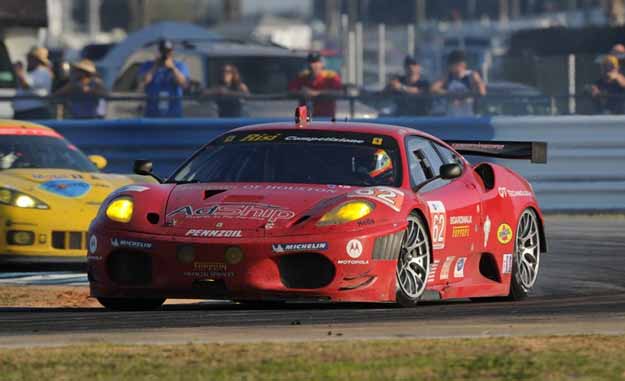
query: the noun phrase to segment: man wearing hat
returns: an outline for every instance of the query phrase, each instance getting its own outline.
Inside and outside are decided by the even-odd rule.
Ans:
[[[68,83],[56,91],[53,95],[69,97],[68,107],[69,117],[76,119],[85,119],[100,118],[104,116],[103,108],[104,108],[102,97],[106,96],[107,92],[100,78],[98,77],[96,68],[93,62],[88,59],[84,59],[71,65],[70,79]]]
[[[25,71],[21,64],[14,65],[17,81],[17,96],[48,96],[52,88],[53,77],[48,56],[48,50],[42,47],[34,47],[29,52],[27,56],[27,67]],[[48,101],[41,99],[17,99],[13,101],[14,118],[23,120],[40,119],[49,119],[51,115]]]
[[[288,91],[300,97],[300,105],[305,105],[308,100],[312,100],[313,104],[312,116],[334,117],[336,110],[336,100],[327,96],[342,94],[342,83],[339,74],[333,71],[324,69],[324,63],[321,56],[318,52],[311,52],[307,58],[309,68],[303,71],[293,80],[288,84]]]
[[[392,93],[395,98],[395,103],[397,106],[396,115],[405,116],[424,115],[428,115],[431,102],[428,97],[430,85],[430,82],[421,75],[421,65],[412,56],[406,56],[404,60],[404,75],[397,76],[393,76],[386,87],[385,91]]]
[[[153,61],[147,62],[142,65],[139,71],[139,77],[144,88],[147,97],[145,111],[145,117],[182,117],[182,99],[176,97],[182,97],[184,89],[187,85],[189,77],[189,70],[186,64],[182,61],[174,60],[173,55],[174,46],[172,42],[168,40],[161,40],[158,44],[158,57]],[[163,97],[175,97],[169,99],[162,99]]]
[[[625,111],[625,76],[619,72],[619,62],[617,57],[612,55],[606,55],[601,64],[601,77],[592,85],[591,90],[592,97],[598,112],[602,113],[617,114],[623,114]]]

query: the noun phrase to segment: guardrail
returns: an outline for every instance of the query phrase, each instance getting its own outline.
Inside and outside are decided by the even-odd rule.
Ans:
[[[531,182],[544,209],[548,211],[625,211],[625,120],[625,116],[559,116],[554,117],[436,118],[432,117],[416,118],[379,118],[368,122],[399,125],[424,131],[444,139],[467,140],[521,140],[544,141],[548,143],[548,163],[544,165],[510,160],[498,160],[521,174]],[[167,175],[196,149],[217,135],[239,126],[280,120],[273,119],[137,119],[133,120],[48,121],[44,123],[56,129],[88,154],[103,154],[109,161],[108,172],[129,173],[134,159],[147,158],[154,160],[156,174]]]

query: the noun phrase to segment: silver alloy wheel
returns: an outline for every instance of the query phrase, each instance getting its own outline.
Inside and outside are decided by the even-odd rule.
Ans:
[[[534,284],[537,278],[540,261],[540,240],[537,217],[533,211],[527,209],[522,214],[517,229],[515,251],[515,263],[520,284],[523,288],[527,292]]]
[[[408,216],[408,224],[403,238],[396,271],[397,285],[408,299],[416,300],[421,296],[425,290],[430,267],[430,247],[425,228],[421,222],[416,216]]]

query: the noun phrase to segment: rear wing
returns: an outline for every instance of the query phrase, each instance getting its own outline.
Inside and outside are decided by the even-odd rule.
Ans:
[[[514,159],[531,160],[532,163],[538,163],[543,164],[547,163],[547,142],[530,142],[496,141],[473,141],[447,140],[446,142],[462,155],[470,155],[491,157],[509,159]]]

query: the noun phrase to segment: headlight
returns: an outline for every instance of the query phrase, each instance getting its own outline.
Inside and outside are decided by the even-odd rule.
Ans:
[[[317,222],[317,226],[321,226],[341,224],[357,220],[366,216],[372,212],[375,206],[371,203],[367,201],[349,201],[338,206],[331,210],[321,217],[321,219]]]
[[[129,222],[131,220],[133,212],[133,201],[128,197],[119,197],[110,202],[106,210],[106,216],[110,219],[114,221],[125,223]]]
[[[13,206],[21,208],[30,208],[45,209],[49,209],[49,206],[43,202],[31,196],[16,190],[5,188],[0,188],[0,204],[4,204]]]

